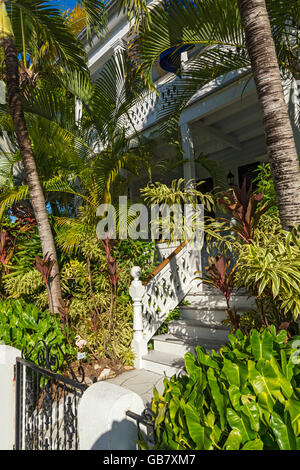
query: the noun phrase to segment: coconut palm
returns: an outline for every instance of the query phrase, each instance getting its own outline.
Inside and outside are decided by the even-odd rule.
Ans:
[[[263,112],[267,144],[277,196],[281,221],[284,228],[300,224],[300,170],[295,148],[294,140],[284,99],[280,74],[287,78],[299,79],[300,75],[299,59],[300,17],[299,1],[263,0],[243,1],[221,0],[179,0],[175,2],[163,0],[147,7],[143,0],[118,0],[131,18],[135,8],[147,21],[141,22],[132,45],[131,50],[136,59],[141,74],[152,86],[152,69],[157,59],[164,60],[168,70],[182,76],[177,85],[179,99],[168,107],[163,114],[167,123],[176,122],[183,108],[196,91],[213,79],[237,70],[249,72],[251,66]],[[194,55],[186,69],[181,67],[180,52],[193,49]],[[276,99],[276,114],[270,108]]]
[[[100,204],[114,202],[119,194],[127,195],[127,187],[132,176],[146,175],[150,162],[150,154],[148,142],[143,139],[136,133],[133,125],[128,133],[129,111],[139,99],[140,93],[144,86],[138,76],[133,73],[132,66],[125,53],[112,58],[102,70],[97,80],[93,82],[88,74],[78,71],[70,72],[66,80],[61,77],[62,90],[67,89],[67,93],[49,93],[47,86],[41,87],[23,101],[35,159],[46,199],[59,226],[64,228],[64,237],[59,237],[65,250],[70,240],[70,248],[75,247],[86,234],[96,234],[97,216],[97,209]],[[20,175],[18,186],[13,184],[9,162],[14,165],[19,154],[7,154],[7,158],[0,170],[7,180],[11,176],[10,185],[0,193],[0,215],[10,209],[12,205],[24,200],[28,197],[28,187],[25,180]],[[12,124],[7,106],[3,105],[0,108],[0,130],[13,139]],[[82,103],[81,117],[75,119],[75,98]],[[70,92],[73,97],[70,101]]]
[[[279,213],[283,228],[291,229],[293,225],[300,225],[300,168],[291,123],[289,117],[282,86],[280,71],[265,0],[237,0],[242,19],[249,56],[251,61],[252,71],[262,109],[266,141],[277,198]]]
[[[8,101],[18,145],[22,159],[26,175],[31,202],[37,223],[44,257],[50,257],[53,262],[49,284],[49,304],[51,312],[58,312],[62,301],[56,252],[52,233],[45,204],[45,199],[37,170],[23,109],[19,86],[19,50],[23,55],[23,65],[27,64],[27,56],[31,50],[37,51],[40,47],[48,50],[47,54],[51,53],[55,60],[73,67],[85,67],[83,48],[66,25],[58,10],[51,7],[50,3],[37,0],[15,0],[7,1],[1,0],[0,7],[1,42],[4,52]],[[82,0],[89,15],[89,19],[96,25],[98,21],[96,9],[99,4],[96,0]],[[29,45],[29,50],[25,45]]]

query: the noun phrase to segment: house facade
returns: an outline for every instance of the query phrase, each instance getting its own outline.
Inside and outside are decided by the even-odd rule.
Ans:
[[[185,164],[170,173],[167,179],[171,180],[179,177],[208,180],[208,187],[212,185],[211,175],[197,162],[197,158],[202,155],[218,162],[231,183],[239,185],[245,176],[250,179],[257,164],[264,162],[267,158],[265,139],[261,112],[254,82],[249,71],[240,71],[212,80],[208,85],[197,91],[182,113],[179,123],[179,127]],[[171,158],[175,150],[160,136],[161,109],[171,101],[176,99],[177,85],[180,78],[174,74],[163,70],[157,63],[153,70],[153,77],[158,93],[146,93],[145,98],[131,111],[131,117],[135,130],[153,138],[158,159],[164,156]],[[87,46],[88,65],[92,78],[96,79],[100,70],[111,57],[127,47],[130,26],[125,16],[119,13],[114,0],[108,6],[108,32],[102,40],[95,39],[91,46]],[[294,132],[297,149],[300,155],[300,133],[295,123],[298,105],[298,85],[289,81],[283,84]],[[188,63],[188,53],[184,52],[181,60]],[[134,184],[136,192],[139,185]]]
[[[147,285],[143,286],[139,280],[139,269],[133,271],[133,285],[131,289],[135,315],[133,347],[136,353],[136,367],[170,375],[181,367],[184,352],[193,350],[196,344],[201,344],[210,349],[218,348],[226,340],[228,333],[222,323],[226,306],[221,295],[204,288],[202,283],[195,284],[195,271],[200,270],[203,261],[189,246],[185,246],[169,257]],[[218,163],[225,179],[229,185],[240,185],[246,176],[248,183],[254,177],[257,166],[267,160],[267,152],[261,111],[254,82],[250,70],[240,70],[214,80],[196,92],[183,111],[179,121],[179,126],[184,163],[178,166],[163,177],[163,184],[179,178],[201,180],[205,180],[207,189],[212,189],[215,184],[213,177],[199,162],[198,156],[204,156]],[[153,76],[158,93],[148,93],[131,111],[131,118],[136,130],[146,136],[153,138],[153,147],[158,159],[167,157],[171,160],[174,156],[174,147],[161,136],[160,129],[162,123],[161,110],[176,98],[179,77],[162,69],[158,62],[153,71]],[[108,8],[108,34],[102,39],[93,41],[92,45],[87,46],[88,65],[92,78],[96,79],[100,70],[109,59],[127,46],[129,34],[129,25],[125,16],[118,14],[115,2],[111,1]],[[297,149],[300,155],[300,134],[296,124],[299,103],[297,83],[285,82],[283,86],[294,132]],[[170,311],[179,305],[181,316],[180,320],[169,323],[167,334],[156,336],[156,330],[166,319]],[[251,303],[244,295],[235,295],[232,301],[240,311],[246,310]],[[139,197],[139,189],[144,186],[144,181],[135,181],[129,189],[131,198]],[[188,64],[189,58],[188,53],[184,52],[181,58],[183,64]],[[147,344],[153,339],[154,349],[149,352]],[[161,181],[162,176],[153,174],[153,180]],[[180,305],[184,299],[186,305]]]

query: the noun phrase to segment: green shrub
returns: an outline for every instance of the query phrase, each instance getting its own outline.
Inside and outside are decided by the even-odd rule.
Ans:
[[[270,217],[263,217],[264,227],[257,228],[255,237],[251,244],[246,245],[242,245],[239,253],[236,281],[237,287],[245,288],[250,295],[256,298],[256,302],[262,317],[266,317],[268,322],[277,326],[286,321],[296,321],[300,314],[300,242],[299,237],[295,231],[289,232],[284,231],[273,223],[273,227],[270,227]]]
[[[300,370],[297,347],[300,337],[294,337],[292,341],[287,341],[286,331],[282,331],[277,335],[273,327],[260,333],[255,330],[248,336],[244,336],[239,329],[235,335],[230,335],[229,343],[217,353],[213,351],[211,355],[207,355],[203,347],[196,347],[196,357],[190,353],[185,354],[185,363],[186,375],[174,376],[164,381],[165,388],[161,396],[155,389],[152,408],[155,415],[156,449],[231,450],[300,449]]]
[[[67,335],[62,332],[59,320],[57,316],[51,314],[47,311],[41,313],[36,306],[32,304],[28,304],[21,300],[14,300],[0,300],[0,341],[7,345],[12,346],[20,350],[26,350],[27,354],[38,342],[42,340],[48,345],[52,342],[59,346],[66,355],[70,356],[74,355],[76,358],[76,352],[75,348],[71,346],[71,340],[74,344],[74,338],[67,339]],[[33,351],[31,358],[34,363],[37,356],[37,351]]]
[[[116,260],[117,274],[116,299],[114,310],[112,306],[112,295],[106,258],[106,253],[103,248],[103,244],[95,237],[86,238],[84,250],[87,251],[82,255],[78,254],[64,264],[61,270],[61,282],[64,298],[68,298],[68,312],[70,329],[88,342],[84,349],[88,358],[98,361],[104,358],[108,358],[126,365],[133,365],[134,355],[131,349],[131,345],[133,334],[133,324],[132,301],[129,295],[129,288],[132,278],[130,273],[132,266],[137,265],[142,266],[144,277],[154,269],[154,243],[137,240],[124,240],[113,242],[112,257]]]
[[[253,182],[256,186],[255,193],[264,193],[264,197],[262,203],[268,203],[272,201],[276,201],[276,194],[273,180],[271,172],[271,168],[270,163],[263,163],[257,167],[256,171],[257,175]],[[273,204],[268,210],[268,214],[275,217],[279,215],[277,204]]]

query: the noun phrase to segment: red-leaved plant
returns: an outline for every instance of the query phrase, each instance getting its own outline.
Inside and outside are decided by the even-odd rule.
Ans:
[[[231,230],[238,234],[242,238],[245,243],[250,244],[254,236],[254,233],[260,218],[271,206],[275,204],[275,201],[267,204],[261,204],[264,194],[263,192],[257,193],[253,192],[252,185],[247,191],[247,182],[245,178],[241,187],[233,186],[231,190],[223,191],[223,196],[218,198],[218,204],[223,207],[228,214],[234,219],[234,223],[231,223]]]
[[[106,237],[104,244],[106,255],[106,261],[108,274],[111,287],[111,302],[109,316],[109,321],[108,330],[113,332],[113,352],[115,355],[115,340],[116,342],[114,324],[116,312],[117,296],[117,280],[118,282],[117,273],[117,261],[112,255],[111,243],[108,237]]]
[[[13,205],[11,209],[11,213],[16,219],[20,227],[21,232],[30,230],[37,224],[34,215],[33,211],[31,208],[24,206],[17,205]]]
[[[50,308],[51,311],[53,311],[52,299],[51,292],[49,286],[49,282],[52,270],[52,268],[55,262],[48,253],[47,253],[43,259],[38,256],[35,257],[34,267],[41,273],[44,279],[48,293],[50,302],[51,303]],[[63,320],[60,313],[60,317],[62,323],[64,321]]]
[[[227,304],[226,312],[228,319],[223,321],[226,323],[230,323],[233,327],[234,331],[240,328],[240,315],[236,313],[236,308],[231,308],[230,304],[230,300],[234,286],[234,281],[236,272],[237,264],[235,264],[230,270],[230,263],[231,265],[230,257],[218,256],[209,257],[209,266],[205,266],[205,277],[201,279],[206,283],[211,285],[220,291],[224,296],[226,300],[226,306]]]
[[[14,246],[15,238],[8,230],[2,229],[0,233],[0,260],[3,266],[4,266],[5,274],[9,273],[8,263],[13,254],[14,249],[13,251]]]
[[[41,273],[44,279],[46,286],[48,286],[49,281],[53,265],[54,265],[55,261],[51,259],[51,255],[47,253],[45,257],[41,258],[38,256],[35,257],[34,267]]]

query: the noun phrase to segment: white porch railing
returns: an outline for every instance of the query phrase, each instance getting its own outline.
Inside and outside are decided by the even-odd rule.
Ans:
[[[141,273],[141,267],[133,267],[131,271],[133,279],[129,291],[131,297],[133,302],[133,327],[134,333],[133,337],[132,348],[136,356],[135,363],[136,368],[143,368],[143,361],[142,357],[147,354],[147,344],[166,319],[170,311],[177,307],[182,300],[188,293],[192,286],[192,282],[196,277],[195,272],[201,269],[200,255],[201,253],[194,243],[189,243],[183,242],[177,249],[157,267],[146,282],[142,283],[140,279]]]
[[[158,92],[148,90],[140,97],[135,105],[130,109],[129,114],[131,125],[128,129],[129,134],[134,131],[139,132],[144,129],[155,124],[159,120],[161,111],[166,108],[177,99],[178,91],[177,86],[178,78],[173,77],[162,83],[157,85]]]

